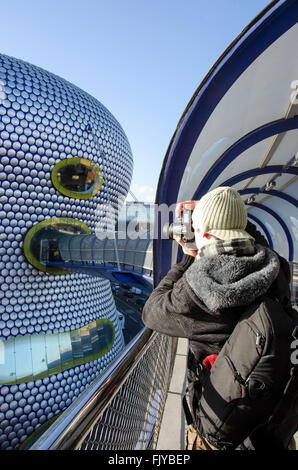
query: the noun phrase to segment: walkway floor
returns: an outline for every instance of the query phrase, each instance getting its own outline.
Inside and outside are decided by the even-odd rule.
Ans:
[[[181,338],[178,341],[176,357],[171,381],[165,406],[159,437],[157,445],[157,450],[185,450],[185,436],[186,424],[182,404],[182,399],[185,391],[186,383],[186,365],[188,345],[188,340]],[[296,448],[298,451],[298,432],[294,435],[296,443]]]
[[[185,381],[188,344],[188,339],[179,338],[178,343],[176,357],[171,381],[165,406],[161,428],[157,445],[157,450],[185,450],[185,432],[186,426],[182,404],[182,399],[184,394],[186,383]]]

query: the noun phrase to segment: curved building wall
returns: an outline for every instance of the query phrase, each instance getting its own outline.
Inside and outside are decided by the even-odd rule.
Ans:
[[[29,264],[23,253],[23,240],[29,229],[44,220],[58,217],[79,220],[93,232],[101,226],[102,220],[100,204],[111,203],[117,213],[126,196],[131,181],[133,162],[129,143],[119,123],[101,103],[74,85],[40,68],[0,53],[0,221],[1,315],[0,332],[0,449],[17,449],[42,425],[46,423],[66,408],[121,350],[124,344],[109,281],[80,274],[57,275],[39,271]],[[100,189],[94,196],[84,199],[63,195],[52,184],[51,173],[57,163],[67,158],[80,158],[94,162],[101,170],[103,181]],[[109,341],[101,345],[105,338],[95,336],[101,346],[94,349],[94,339],[89,335],[95,323],[104,319],[110,324]],[[74,354],[69,363],[64,351]],[[101,334],[103,329],[99,326],[96,331]],[[35,362],[39,357],[42,368]]]

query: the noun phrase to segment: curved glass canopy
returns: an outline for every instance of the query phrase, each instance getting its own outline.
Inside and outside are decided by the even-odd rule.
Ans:
[[[220,57],[196,90],[178,124],[165,157],[157,191],[156,203],[169,205],[174,202],[201,198],[208,191],[216,187],[226,185],[232,186],[239,191],[247,207],[248,215],[273,248],[291,262],[297,261],[297,240],[298,229],[297,202],[298,184],[297,180],[298,166],[298,61],[295,49],[298,39],[298,4],[296,0],[275,0],[249,24]],[[171,244],[164,240],[156,240],[154,245],[155,269],[155,284],[159,282],[179,255],[177,244]]]

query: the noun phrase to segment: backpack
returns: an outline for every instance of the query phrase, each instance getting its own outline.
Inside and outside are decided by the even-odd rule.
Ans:
[[[285,309],[276,301],[268,297],[263,297],[248,306],[215,360],[212,355],[212,367],[208,371],[206,359],[204,364],[197,364],[193,386],[192,415],[188,410],[186,396],[183,401],[188,425],[191,421],[200,436],[219,449],[250,449],[267,448],[286,449],[293,435],[298,430],[298,360],[292,349],[294,344],[298,348],[298,312],[293,308]]]

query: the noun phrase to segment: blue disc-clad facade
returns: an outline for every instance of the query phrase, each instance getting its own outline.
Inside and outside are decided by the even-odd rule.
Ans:
[[[124,343],[109,281],[79,273],[67,274],[50,273],[33,267],[24,255],[23,247],[24,237],[33,226],[52,218],[78,222],[92,232],[104,225],[102,205],[111,204],[117,213],[125,199],[132,178],[133,160],[129,143],[123,130],[115,118],[101,103],[85,92],[63,79],[38,67],[17,59],[0,54],[0,254],[1,282],[0,299],[0,449],[16,449],[25,445],[43,425],[49,422],[66,408],[123,348]],[[53,170],[59,162],[68,159],[79,165],[80,170],[91,163],[98,171],[92,175],[100,181],[95,190],[80,194],[60,191],[58,182],[53,180]],[[73,178],[80,179],[77,173]]]

